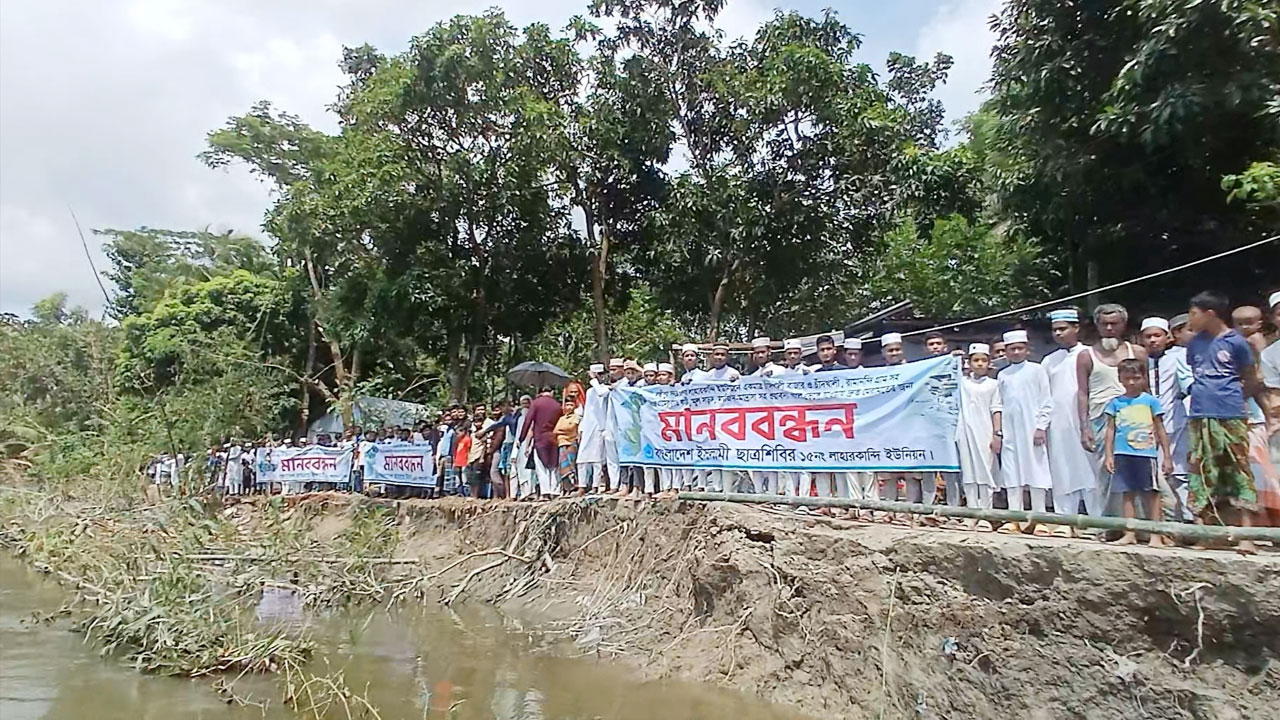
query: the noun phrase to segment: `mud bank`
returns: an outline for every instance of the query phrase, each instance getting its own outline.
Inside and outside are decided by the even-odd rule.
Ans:
[[[541,506],[460,501],[397,503],[401,555],[422,558],[429,581],[427,600],[494,603],[525,629],[563,653],[593,655],[630,664],[647,678],[675,677],[727,686],[825,718],[1113,718],[1128,717],[1225,719],[1273,717],[1280,699],[1280,552],[1245,558],[1228,553],[1110,547],[1098,543],[878,526],[721,503],[671,503],[641,506],[613,501],[563,501]],[[316,533],[340,530],[344,511],[336,505],[322,514]]]

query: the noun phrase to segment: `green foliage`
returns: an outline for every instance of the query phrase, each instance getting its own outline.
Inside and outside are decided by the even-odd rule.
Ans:
[[[682,327],[669,312],[661,307],[652,293],[642,285],[631,290],[626,304],[614,307],[607,317],[612,350],[616,356],[636,357],[643,362],[664,362],[669,360],[671,345],[689,338],[688,328]],[[592,332],[593,314],[590,305],[584,305],[567,315],[548,323],[543,330],[523,351],[526,356],[556,365],[575,375],[580,375],[596,358]]]
[[[1225,176],[1222,182],[1223,189],[1228,191],[1228,202],[1237,201],[1257,206],[1280,206],[1280,164],[1273,162],[1257,162],[1252,164],[1242,174]]]
[[[994,229],[983,224],[971,225],[963,216],[953,215],[937,219],[928,235],[922,233],[919,224],[911,219],[904,220],[880,242],[875,252],[880,261],[871,269],[865,282],[855,286],[867,296],[861,304],[867,306],[880,299],[911,300],[916,313],[927,317],[956,318],[1007,309],[1039,294],[1031,272],[1036,260],[1036,248],[1032,243],[1002,236]]]
[[[1276,228],[1275,221],[1228,202],[1221,188],[1222,178],[1256,162],[1275,158],[1280,148],[1280,44],[1277,40],[1280,6],[1265,0],[1120,0],[1010,0],[994,25],[999,39],[993,55],[993,97],[976,129],[1000,220],[1044,242],[1050,256],[1063,259],[1075,289],[1084,285],[1087,266],[1099,284],[1117,281],[1254,240]],[[1280,253],[1273,246],[1234,262],[1215,263],[1195,273],[1145,285],[1132,293],[1182,295],[1205,287],[1240,288],[1270,283],[1265,268],[1280,265]]]

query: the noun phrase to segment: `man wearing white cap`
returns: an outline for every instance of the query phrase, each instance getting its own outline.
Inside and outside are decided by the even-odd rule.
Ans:
[[[770,358],[772,340],[768,337],[757,337],[752,342],[751,362],[755,369],[749,376],[756,377],[779,377],[784,372],[784,368],[772,362]],[[778,492],[778,475],[777,471],[757,470],[748,471],[748,477],[752,485],[751,491],[760,494],[774,494]]]
[[[1002,435],[1002,404],[998,381],[989,377],[990,349],[987,344],[973,343],[968,348],[969,372],[963,379],[961,396],[962,410],[957,428],[957,441],[965,496],[969,507],[987,509],[992,507],[992,494],[997,485],[998,466],[995,459],[1001,451]],[[977,528],[977,521],[969,520],[969,529]],[[991,526],[984,521],[985,529],[989,530]]]
[[[657,469],[658,488],[659,492],[658,497],[673,497],[680,491],[680,483],[683,473],[683,469],[664,467]],[[671,386],[674,380],[675,366],[670,363],[659,363],[655,381],[656,386]]]
[[[617,445],[617,438],[618,426],[611,402],[605,401],[606,411],[603,432],[604,453],[607,475],[605,483],[598,483],[605,491],[618,490],[622,487],[623,480]],[[609,376],[605,391],[605,395],[620,384],[626,382],[623,376],[626,362],[623,358],[616,357],[609,360]]]
[[[711,363],[711,368],[702,373],[701,381],[709,383],[731,383],[736,382],[741,378],[737,370],[727,364],[729,348],[726,344],[718,343],[712,346]],[[736,475],[735,471],[715,469],[709,469],[704,471],[707,489],[714,492],[727,491],[731,490],[732,480]]]
[[[656,377],[658,370],[658,364],[650,362],[643,365],[642,370],[643,386],[651,385],[655,383]]]
[[[637,493],[641,492],[643,477],[642,467],[637,464],[625,464],[620,467],[619,483],[615,493],[622,497],[629,496],[633,491]],[[629,357],[624,364],[624,379],[620,385],[635,388],[644,387],[643,369],[635,359]],[[615,453],[617,452],[615,443]]]
[[[1010,510],[1023,510],[1023,488],[1030,488],[1032,510],[1043,513],[1046,508],[1046,494],[1053,486],[1046,445],[1048,428],[1053,414],[1053,398],[1047,373],[1040,364],[1028,361],[1029,341],[1026,331],[1017,330],[1004,333],[1003,339],[1010,365],[999,372],[998,382],[1002,403],[1001,481],[1006,490]],[[1017,522],[1001,527],[1001,532],[1022,532]]]
[[[784,351],[783,368],[776,373],[775,377],[784,377],[808,375],[812,372],[811,368],[803,362],[803,346],[801,340],[792,338],[784,341]]]
[[[1048,376],[1053,400],[1053,412],[1048,430],[1048,449],[1053,485],[1054,511],[1063,514],[1077,514],[1083,502],[1086,515],[1101,512],[1096,501],[1097,468],[1091,455],[1082,446],[1079,414],[1077,409],[1078,391],[1078,355],[1090,349],[1079,341],[1079,313],[1074,307],[1050,311],[1049,317],[1054,338],[1059,347],[1044,357],[1042,364]],[[1079,535],[1075,528],[1059,528],[1059,534]]]
[[[861,368],[862,364],[862,340],[855,337],[846,337],[844,341],[844,364],[849,368],[854,369]]]
[[[882,499],[893,501],[899,500],[899,483],[905,486],[907,502],[932,505],[936,491],[936,477],[935,473],[903,472],[880,472],[875,475],[880,484],[880,494]],[[882,357],[886,366],[900,365],[906,362],[901,333],[891,332],[883,335],[880,339]],[[917,518],[913,515],[909,521],[913,527],[917,522]]]
[[[907,362],[903,348],[903,338],[900,333],[892,332],[884,334],[880,339],[881,351],[886,365],[897,365]]]
[[[682,344],[680,356],[682,368],[680,384],[687,384],[701,381],[703,372],[698,366],[699,362],[698,345],[691,343]],[[700,491],[705,489],[705,473],[699,468],[684,468],[678,471],[680,483],[683,488],[692,488]]]
[[[604,475],[605,453],[604,433],[606,422],[608,395],[610,388],[600,380],[605,374],[604,364],[592,364],[589,369],[590,385],[586,392],[582,421],[579,428],[580,433],[577,460],[577,483],[580,491],[608,490]]]
[[[1172,452],[1173,472],[1164,478],[1161,468],[1157,468],[1163,482],[1157,484],[1159,491],[1166,496],[1163,508],[1177,521],[1192,521],[1187,494],[1189,438],[1187,434],[1188,420],[1184,399],[1188,397],[1193,376],[1187,362],[1185,349],[1176,345],[1168,323],[1163,318],[1150,317],[1143,320],[1140,328],[1143,345],[1147,352],[1148,390],[1159,401],[1162,411],[1162,421]]]
[[[1093,316],[1094,324],[1100,338],[1098,344],[1077,355],[1077,414],[1081,429],[1081,445],[1093,455],[1092,460],[1098,480],[1096,488],[1098,495],[1097,504],[1104,514],[1118,514],[1119,502],[1112,503],[1110,497],[1111,478],[1102,465],[1104,453],[1101,440],[1106,426],[1105,410],[1110,401],[1124,394],[1125,390],[1119,379],[1118,365],[1124,359],[1137,359],[1145,366],[1147,358],[1145,349],[1124,339],[1127,328],[1128,312],[1123,306],[1116,304],[1101,304],[1095,310]]]
[[[784,369],[782,367],[772,362],[770,358],[771,352],[771,339],[767,337],[758,337],[753,340],[751,358],[755,370],[749,375],[760,377],[771,377]]]

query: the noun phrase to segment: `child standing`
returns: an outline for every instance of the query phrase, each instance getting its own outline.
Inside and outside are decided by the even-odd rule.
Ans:
[[[969,374],[964,377],[961,395],[963,410],[957,432],[964,495],[969,508],[992,509],[992,490],[998,486],[996,460],[1002,448],[1002,403],[998,381],[989,376],[990,349],[987,344],[975,343],[968,346]],[[978,528],[989,531],[992,526],[986,521],[969,520],[968,529]]]
[[[1149,518],[1158,519],[1163,517],[1155,484],[1155,460],[1158,447],[1164,472],[1172,472],[1172,459],[1169,441],[1162,422],[1163,411],[1159,401],[1146,390],[1147,379],[1144,361],[1135,359],[1121,360],[1117,368],[1119,379],[1125,390],[1124,394],[1111,400],[1103,411],[1106,418],[1105,469],[1113,475],[1113,492],[1123,492],[1123,513],[1126,518],[1136,518],[1135,500],[1140,494],[1146,501]],[[1155,548],[1169,544],[1163,536],[1152,534],[1149,544]],[[1117,544],[1134,544],[1137,540],[1134,531],[1127,531]]]

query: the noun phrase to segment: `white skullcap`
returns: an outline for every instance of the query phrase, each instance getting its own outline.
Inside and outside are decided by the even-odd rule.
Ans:
[[[644,372],[658,372],[658,367],[656,363],[645,363],[642,368]]]
[[[784,350],[790,350],[794,349],[797,350],[802,350],[803,348],[801,340],[792,338],[794,339],[787,339],[784,343]]]
[[[658,372],[673,373],[674,371],[674,365],[671,363],[664,363],[666,362],[658,364]]]
[[[848,350],[849,349],[858,350],[862,349],[862,341],[858,338],[850,337],[844,339],[844,348]]]
[[[1140,331],[1144,331],[1149,328],[1156,327],[1168,333],[1170,329],[1169,323],[1164,318],[1156,317],[1148,317],[1143,320],[1140,327]]]
[[[724,343],[715,343],[712,347],[713,350],[729,350],[729,346]]]
[[[681,351],[682,354],[690,352],[698,352],[698,345],[691,343],[682,344]]]
[[[1024,343],[1029,343],[1027,331],[1023,330],[1012,330],[1003,334],[1003,341],[1005,344]]]
[[[885,333],[880,339],[881,347],[893,344],[902,344],[902,335],[899,333]]]
[[[620,367],[625,364],[623,358],[614,358],[610,359],[609,363],[609,367]]]
[[[1268,302],[1268,307],[1273,308],[1280,304],[1280,291],[1272,293],[1269,297]]]
[[[752,349],[767,348],[771,345],[771,339],[768,337],[758,337],[752,340]]]
[[[983,355],[990,356],[990,348],[988,344],[982,343],[971,343],[968,349],[968,355],[970,356],[979,354]]]
[[[603,373],[605,370],[605,365],[598,363],[590,365],[589,371],[592,373]]]

